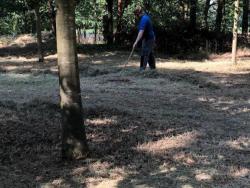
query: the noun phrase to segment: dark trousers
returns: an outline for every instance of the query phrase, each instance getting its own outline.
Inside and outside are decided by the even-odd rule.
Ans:
[[[140,68],[141,70],[145,70],[147,66],[148,63],[150,65],[148,66],[152,69],[155,69],[156,68],[156,64],[153,50],[155,43],[154,39],[146,40],[145,38],[142,43],[141,59],[140,64]]]
[[[141,56],[140,67],[142,69],[146,69],[147,63],[149,64],[150,69],[156,69],[156,65],[155,58],[153,52],[152,52],[148,55],[150,56]]]

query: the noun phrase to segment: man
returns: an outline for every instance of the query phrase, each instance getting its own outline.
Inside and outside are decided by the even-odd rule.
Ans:
[[[142,39],[141,59],[140,64],[140,70],[145,70],[147,66],[147,63],[149,63],[150,69],[155,69],[156,67],[155,62],[155,58],[153,53],[153,49],[155,42],[155,36],[151,19],[147,13],[143,11],[144,10],[140,7],[135,10],[135,16],[138,18],[140,18],[140,21],[138,29],[139,30],[138,35],[135,42],[134,41],[133,48],[134,48],[137,46],[138,42]]]

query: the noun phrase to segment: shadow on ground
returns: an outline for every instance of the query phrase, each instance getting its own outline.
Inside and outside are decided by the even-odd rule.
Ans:
[[[60,115],[58,106],[47,102],[36,100],[22,105],[11,102],[0,102],[1,129],[0,133],[1,141],[1,183],[4,187],[13,186],[22,187],[42,185],[49,183],[54,186],[67,187],[86,187],[90,185],[102,186],[104,181],[118,180],[114,183],[114,187],[199,187],[247,187],[249,183],[249,114],[250,104],[246,101],[250,99],[247,94],[249,89],[246,85],[249,81],[249,75],[240,75],[241,84],[229,83],[235,87],[228,87],[225,83],[220,85],[218,89],[207,87],[199,87],[191,82],[172,80],[160,75],[160,79],[167,80],[171,83],[183,84],[190,89],[183,88],[181,93],[173,93],[167,89],[158,88],[156,92],[142,87],[128,88],[127,92],[134,96],[116,98],[113,93],[106,93],[114,102],[113,106],[107,106],[105,97],[96,99],[91,94],[85,102],[86,131],[92,153],[89,159],[74,163],[60,162]],[[97,106],[90,103],[97,100],[103,100],[102,105]],[[188,72],[175,71],[168,74],[185,75]],[[145,74],[133,78],[151,80]],[[121,98],[123,98],[122,107],[118,105],[117,101],[121,102]],[[235,89],[241,89],[241,94],[234,92]],[[136,102],[133,97],[139,98]]]
[[[105,52],[97,56],[92,54],[86,57],[80,57],[80,68],[82,79],[83,89],[82,93],[87,137],[91,151],[90,157],[86,160],[74,162],[64,162],[60,160],[61,135],[59,106],[51,102],[38,99],[20,104],[10,98],[1,100],[0,105],[0,182],[3,187],[30,187],[50,185],[56,187],[114,187],[123,188],[132,187],[234,187],[248,187],[250,183],[250,137],[249,114],[250,108],[249,88],[250,78],[249,73],[212,73],[188,69],[182,70],[162,68],[158,71],[148,71],[141,73],[135,70],[135,64],[130,65],[121,76],[129,81],[122,83],[114,79],[120,74],[122,61],[127,57],[128,53],[116,52]],[[47,63],[42,65],[37,65],[32,61],[14,61],[2,58],[1,63],[1,69],[7,74],[12,72],[10,68],[20,70],[14,73],[34,73],[38,74],[51,73],[56,67],[55,58],[49,59]],[[6,88],[1,87],[0,92]],[[39,70],[50,70],[44,72]]]

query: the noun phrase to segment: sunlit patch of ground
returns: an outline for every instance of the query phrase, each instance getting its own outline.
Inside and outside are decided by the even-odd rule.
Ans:
[[[0,48],[12,46],[19,47],[25,47],[27,45],[31,43],[35,43],[37,41],[36,36],[37,35],[27,34],[24,34],[20,35],[8,35],[0,36]],[[43,39],[44,39],[48,38],[49,34],[50,33],[43,33]]]
[[[249,122],[250,96],[250,63],[246,60],[241,60],[237,66],[233,65],[228,61],[212,61],[202,62],[182,61],[158,58],[157,71],[138,72],[139,58],[135,53],[125,70],[124,68],[129,52],[105,52],[92,54],[79,54],[79,64],[86,131],[91,153],[88,159],[75,162],[60,162],[60,143],[61,136],[59,102],[59,90],[57,74],[56,55],[46,56],[44,64],[38,64],[34,58],[9,56],[0,58],[0,157],[0,184],[4,187],[98,187],[116,187],[120,188],[135,187],[157,187],[184,188],[191,187],[238,188],[250,186],[250,126]]]
[[[192,133],[186,133],[173,137],[169,138],[169,137],[162,138],[161,140],[145,143],[136,147],[140,151],[148,152],[151,153],[156,154],[156,153],[165,155],[163,154],[167,152],[167,151],[171,149],[186,148],[190,147],[191,144],[197,140],[198,133],[194,133],[190,132]]]

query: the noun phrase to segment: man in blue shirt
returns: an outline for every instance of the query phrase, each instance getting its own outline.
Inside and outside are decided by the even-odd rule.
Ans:
[[[140,21],[138,29],[139,31],[135,42],[134,43],[133,47],[134,49],[142,38],[141,62],[140,65],[140,70],[145,70],[148,62],[151,69],[155,69],[156,67],[155,62],[155,58],[153,53],[153,49],[155,44],[155,34],[154,34],[152,22],[150,16],[146,13],[145,13],[141,7],[140,7],[135,10],[135,16],[138,18],[140,18]]]

